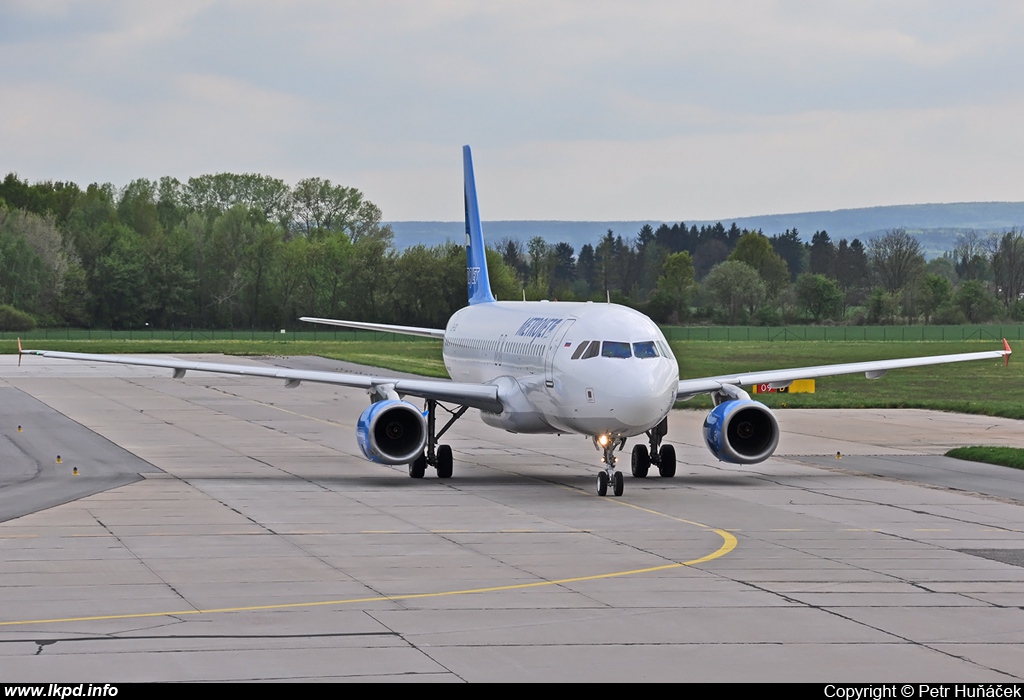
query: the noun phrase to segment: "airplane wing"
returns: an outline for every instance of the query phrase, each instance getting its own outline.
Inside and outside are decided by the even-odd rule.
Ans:
[[[312,323],[345,327],[358,329],[434,338],[443,339],[445,335],[444,329],[436,329],[385,324],[310,317],[299,317],[301,321]]]
[[[22,349],[19,340],[19,355],[33,355],[51,358],[165,368],[173,370],[173,378],[182,378],[187,371],[197,371],[281,379],[289,389],[295,387],[304,381],[331,384],[371,391],[380,388],[385,391],[391,387],[400,395],[406,395],[472,407],[493,413],[502,413],[503,406],[497,395],[497,387],[485,384],[460,383],[443,380],[413,380],[340,373],[193,361],[164,358],[154,358]]]
[[[1012,350],[1004,338],[1004,350],[934,356],[816,366],[778,370],[774,370],[682,380],[678,382],[677,400],[687,400],[698,394],[716,392],[726,385],[738,386],[768,384],[772,388],[788,387],[795,380],[859,373],[863,372],[868,379],[879,379],[888,371],[894,369],[989,359],[1004,358],[1007,363]]]

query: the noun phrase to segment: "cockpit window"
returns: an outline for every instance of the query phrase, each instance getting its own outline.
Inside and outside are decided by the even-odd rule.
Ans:
[[[590,341],[584,341],[579,344],[573,353],[571,357],[572,360],[580,359],[579,358]]]
[[[658,351],[654,341],[647,341],[643,342],[636,342],[632,344],[634,356],[642,359],[658,357]]]
[[[608,341],[604,341],[601,354],[603,357],[618,358],[627,358],[631,357],[630,345],[628,342]]]
[[[600,341],[591,341],[589,346],[585,353],[582,355],[582,359],[589,359],[598,356],[600,349],[601,345]]]

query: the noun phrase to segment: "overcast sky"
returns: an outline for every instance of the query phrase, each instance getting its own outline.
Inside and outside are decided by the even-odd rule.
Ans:
[[[634,2],[320,1],[259,2],[183,0],[173,2],[0,0],[0,169],[33,181],[51,179],[124,184],[137,177],[190,176],[216,172],[260,172],[288,182],[313,175],[358,188],[382,208],[386,220],[459,220],[462,216],[460,145],[473,145],[483,219],[687,220],[904,203],[1024,200],[1024,2],[959,1]]]

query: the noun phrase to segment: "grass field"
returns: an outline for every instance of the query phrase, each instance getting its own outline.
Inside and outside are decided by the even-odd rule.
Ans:
[[[877,380],[867,380],[860,374],[818,380],[816,394],[764,394],[757,398],[772,408],[925,408],[1024,419],[1024,358],[1005,367],[1001,359],[894,371]],[[916,341],[803,341],[799,342],[713,341],[672,341],[683,379],[756,370],[1001,349],[1001,343],[989,340],[948,342]],[[315,355],[437,377],[446,377],[439,341],[427,340],[388,341],[270,340],[67,340],[47,339],[24,343],[26,347],[77,352],[137,354],[156,353],[221,353],[237,355]],[[679,405],[684,408],[711,408],[710,398],[702,396]],[[12,340],[0,343],[3,352],[16,353],[16,343]]]
[[[861,374],[818,379],[815,394],[763,394],[756,398],[772,408],[926,408],[1024,419],[1024,363],[1011,361],[1007,368],[1001,360],[981,361],[892,371],[879,380],[868,380]],[[685,378],[744,371],[979,351],[1000,349],[1002,343],[984,342],[806,342],[796,343],[694,342],[672,344],[680,364],[680,375]],[[699,397],[688,403],[710,408],[711,400]]]
[[[945,456],[966,460],[1010,467],[1024,470],[1024,449],[1007,447],[972,446],[968,447],[956,448],[947,452]]]

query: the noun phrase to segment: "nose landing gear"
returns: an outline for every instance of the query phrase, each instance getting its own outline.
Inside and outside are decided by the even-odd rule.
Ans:
[[[609,486],[611,486],[613,495],[617,497],[623,495],[624,485],[624,478],[622,472],[615,470],[616,457],[614,453],[621,450],[625,443],[625,437],[615,441],[606,436],[595,438],[595,444],[603,453],[604,470],[598,473],[597,494],[602,497],[607,495]]]

